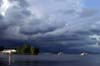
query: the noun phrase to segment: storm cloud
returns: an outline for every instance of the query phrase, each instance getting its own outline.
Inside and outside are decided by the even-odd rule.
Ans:
[[[47,0],[49,1],[45,0],[1,0],[0,3],[0,38],[3,39],[7,39],[24,40],[33,40],[40,41],[40,46],[42,41],[42,44],[60,44],[65,46],[66,44],[66,48],[69,45],[73,47],[79,46],[86,46],[91,45],[96,42],[94,41],[92,41],[88,36],[92,34],[94,34],[94,32],[90,30],[94,29],[99,31],[100,19],[100,14],[98,9],[93,9],[85,8],[84,5],[85,5],[84,0]]]

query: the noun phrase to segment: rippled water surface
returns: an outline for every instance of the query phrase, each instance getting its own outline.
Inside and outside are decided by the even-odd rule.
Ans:
[[[26,55],[28,56],[22,56],[14,55],[16,56],[12,56],[12,60],[11,65],[9,65],[10,66],[100,66],[100,55],[90,55],[86,56],[74,55],[67,55],[59,56],[55,55],[55,56],[50,55],[46,55],[34,56]],[[7,56],[5,57],[0,56],[1,57],[0,62],[0,66],[8,66],[8,63],[7,60]]]

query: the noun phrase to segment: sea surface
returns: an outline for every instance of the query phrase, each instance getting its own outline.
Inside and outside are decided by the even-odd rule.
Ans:
[[[100,55],[98,54],[96,55],[89,55],[85,56],[75,55],[58,55],[60,56],[56,55],[40,55],[36,56],[28,55],[12,55],[11,57],[12,61],[11,59],[11,64],[9,65],[8,62],[8,56],[6,55],[0,55],[0,66],[95,66],[100,66]]]

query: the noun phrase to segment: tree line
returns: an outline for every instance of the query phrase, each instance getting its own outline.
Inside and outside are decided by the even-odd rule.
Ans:
[[[17,52],[15,54],[28,55],[38,55],[40,51],[39,52],[39,48],[33,47],[27,44],[24,44],[24,45],[20,47],[14,48]],[[0,51],[3,51],[4,49],[8,49],[3,47],[4,46],[0,46]]]

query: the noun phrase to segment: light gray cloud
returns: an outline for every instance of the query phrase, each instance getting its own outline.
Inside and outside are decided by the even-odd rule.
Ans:
[[[79,3],[77,3],[81,1],[77,0],[77,2],[73,1],[74,0],[68,1],[70,0],[59,1],[61,2],[54,0],[50,0],[49,2],[45,0],[41,1],[37,0],[28,0],[30,1],[26,0],[21,1],[19,0],[7,0],[7,1],[2,3],[1,10],[2,10],[1,14],[2,18],[1,21],[2,19],[1,23],[2,22],[1,24],[4,28],[5,23],[8,27],[9,25],[9,27],[5,29],[5,32],[9,30],[10,30],[11,27],[17,27],[15,26],[19,27],[19,33],[23,33],[24,35],[24,33],[29,34],[34,33],[32,34],[37,33],[44,33],[53,31],[64,26],[65,23],[66,25],[66,21],[65,18],[69,16],[64,16],[63,17],[64,13],[63,14],[61,13],[65,11],[68,15],[69,11],[68,13],[69,10],[73,12],[74,13],[77,8],[78,10],[78,7]],[[6,6],[7,8],[6,7],[5,12],[2,7],[6,4],[5,8]],[[4,14],[6,15],[2,15],[2,12],[6,13]],[[7,5],[12,5],[8,7],[7,6]],[[66,5],[66,3],[67,3],[69,4]],[[1,0],[4,1],[6,0]],[[63,20],[64,18],[64,22]],[[15,30],[17,30],[16,28]],[[67,6],[67,9],[66,7]]]

